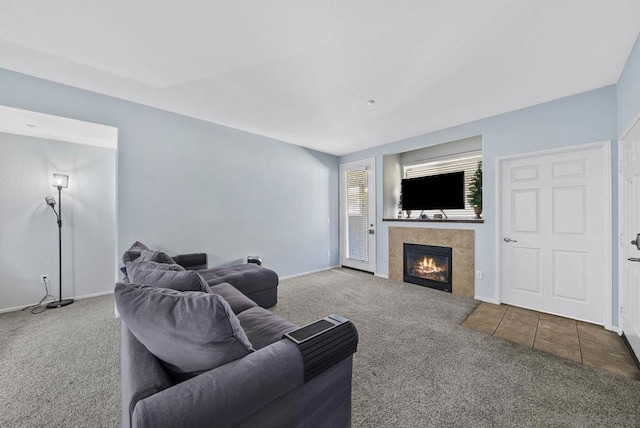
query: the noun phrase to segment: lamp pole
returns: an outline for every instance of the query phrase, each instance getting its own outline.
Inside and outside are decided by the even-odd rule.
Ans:
[[[72,299],[62,299],[62,211],[61,194],[62,186],[58,184],[57,188],[59,194],[58,203],[57,221],[59,233],[59,296],[59,300],[47,304],[47,308],[58,308],[69,305],[75,301]]]
[[[59,233],[59,291],[59,301],[61,301],[62,291],[62,220],[61,215],[62,211],[61,194],[61,186],[58,186],[58,190],[59,196],[58,200],[59,202],[59,210],[57,218],[58,229]]]

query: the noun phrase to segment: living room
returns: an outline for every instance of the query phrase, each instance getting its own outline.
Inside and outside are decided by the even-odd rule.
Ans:
[[[217,56],[202,61],[203,45],[174,43],[166,21],[146,22],[145,31],[131,33],[144,8],[128,11],[121,3],[105,8],[64,4],[57,12],[42,4],[33,7],[6,4],[0,27],[0,117],[14,117],[12,127],[0,127],[2,193],[0,261],[0,331],[3,347],[0,375],[5,411],[0,420],[6,426],[113,426],[120,423],[120,321],[114,314],[114,283],[121,280],[122,255],[136,240],[167,254],[207,253],[209,268],[244,264],[253,255],[280,278],[275,313],[300,327],[335,312],[352,320],[361,337],[353,359],[352,426],[543,425],[638,425],[638,382],[505,341],[459,326],[480,302],[505,304],[500,267],[504,218],[499,208],[499,167],[510,157],[605,142],[609,155],[607,254],[601,327],[621,334],[620,306],[636,311],[618,268],[629,257],[617,240],[622,226],[619,170],[620,145],[640,115],[640,10],[634,2],[553,5],[524,2],[517,7],[489,1],[473,5],[378,5],[379,10],[362,5],[320,6],[314,11],[254,5],[256,14],[237,6],[209,6],[220,14],[189,12],[194,40],[205,34]],[[385,160],[417,150],[461,146],[470,139],[482,149],[482,221],[456,222],[398,220],[398,189],[385,186]],[[474,240],[469,296],[405,284],[392,276],[391,236],[397,228],[472,231]],[[340,196],[341,166],[372,159],[376,176],[369,192],[376,198],[371,237],[375,260],[369,274],[342,268],[346,254],[340,227],[344,222]],[[71,305],[34,315],[21,309],[37,304],[44,294],[77,300]],[[63,205],[61,285],[56,217],[43,198],[52,195]],[[60,130],[85,124],[82,142],[61,136]],[[55,172],[69,175],[68,187],[59,192],[49,182]],[[110,143],[86,143],[99,129]],[[437,46],[429,50],[414,40],[432,38]],[[161,16],[167,19],[177,11],[167,5]],[[419,325],[425,325],[424,338],[414,338]],[[433,357],[413,354],[422,345]],[[412,41],[408,50],[397,50],[397,44]],[[243,32],[242,43],[228,42]],[[144,32],[160,37],[156,44]]]

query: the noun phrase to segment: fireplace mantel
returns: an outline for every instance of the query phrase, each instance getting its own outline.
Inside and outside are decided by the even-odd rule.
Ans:
[[[450,218],[437,219],[429,218],[431,219],[409,218],[400,218],[402,219],[394,218],[383,218],[382,221],[387,222],[404,222],[427,223],[484,223],[484,219],[464,219]]]
[[[475,230],[405,227],[389,227],[389,279],[403,281],[403,243],[448,247],[452,248],[453,265],[452,280],[452,293],[467,297],[474,297]]]

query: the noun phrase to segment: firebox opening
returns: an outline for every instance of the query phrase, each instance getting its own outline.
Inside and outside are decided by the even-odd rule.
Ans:
[[[448,247],[441,247],[425,245],[409,244],[404,243],[404,281],[445,291],[452,292],[452,250]]]
[[[447,259],[444,257],[422,255],[418,255],[418,257],[410,257],[409,268],[409,274],[415,276],[426,279],[447,283],[449,275],[447,264]]]

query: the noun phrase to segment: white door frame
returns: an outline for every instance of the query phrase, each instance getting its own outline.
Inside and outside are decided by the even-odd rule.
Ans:
[[[624,222],[624,214],[622,211],[622,198],[619,196],[622,195],[624,181],[621,163],[622,163],[621,152],[623,140],[625,139],[637,123],[640,122],[640,114],[638,114],[627,126],[621,134],[619,135],[617,143],[618,153],[617,163],[618,181],[618,216],[617,243],[619,249],[618,266],[618,315],[623,311],[622,305],[626,296],[626,283],[623,283],[624,264],[625,260],[620,256],[624,242],[623,243],[621,234],[623,233],[622,229]],[[619,335],[623,334],[622,320],[619,315],[617,331]]]
[[[352,168],[360,166],[367,166],[372,165],[368,172],[372,178],[374,189],[368,189],[368,203],[372,209],[373,217],[370,221],[373,225],[374,233],[372,243],[370,247],[369,256],[370,262],[373,270],[372,273],[376,276],[377,268],[377,208],[376,189],[377,185],[376,174],[376,159],[373,157],[339,165],[339,197],[340,223],[339,228],[340,250],[339,261],[342,266],[343,255],[346,254],[345,241],[343,237],[345,221],[344,215],[347,211],[344,209],[345,197],[343,194],[343,170],[347,168]]]
[[[605,245],[604,252],[605,260],[609,261],[604,267],[603,314],[603,325],[608,330],[612,330],[612,268],[613,264],[612,255],[612,216],[611,153],[611,140],[592,143],[583,144],[547,150],[497,157],[495,161],[495,193],[496,197],[495,212],[495,249],[496,289],[496,300],[499,305],[502,301],[502,268],[501,264],[502,250],[502,230],[500,226],[502,222],[502,175],[503,163],[509,160],[522,159],[544,155],[573,152],[589,149],[598,148],[602,150],[603,173],[605,181],[604,185],[603,220],[604,239],[609,245]]]

